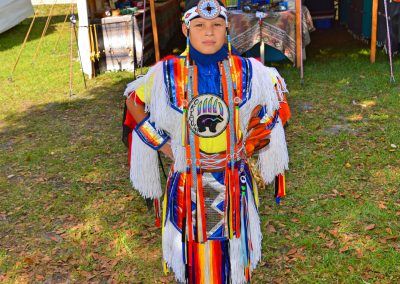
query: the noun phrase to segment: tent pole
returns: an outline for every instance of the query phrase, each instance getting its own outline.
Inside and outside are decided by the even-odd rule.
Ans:
[[[301,10],[302,1],[300,0],[296,0],[296,67],[300,68],[300,72],[301,82],[303,82],[303,76],[302,57],[302,19]]]
[[[155,9],[155,2],[154,0],[150,0],[150,7],[152,26],[153,36],[155,52],[155,58],[157,63],[160,59],[159,45],[158,38],[157,24],[156,20]],[[144,39],[143,40],[144,42]]]
[[[371,38],[371,42],[370,61],[371,63],[375,63],[376,57],[376,47],[377,29],[377,25],[378,5],[378,0],[373,0],[372,7],[372,19]]]
[[[301,26],[300,28],[301,22],[301,17],[300,12],[301,0],[296,0],[296,67],[300,67],[301,59],[299,55],[301,54]]]
[[[303,52],[303,37],[302,39],[303,31],[303,24],[302,17],[303,13],[302,9],[302,5],[300,5],[300,36],[300,45],[301,49],[300,54],[300,79],[301,85],[304,85],[304,69]]]
[[[260,36],[260,54],[261,62],[264,66],[265,64],[265,51],[263,38],[262,31],[262,17],[260,14],[259,20]]]
[[[393,71],[392,53],[391,44],[390,30],[389,23],[389,18],[387,6],[387,0],[384,0],[385,18],[386,22],[387,34],[388,54],[389,58],[390,70],[390,83],[394,83],[395,81]]]

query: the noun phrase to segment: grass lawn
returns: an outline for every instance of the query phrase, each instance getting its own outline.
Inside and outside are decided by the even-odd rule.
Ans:
[[[142,198],[131,188],[128,178],[126,150],[121,141],[122,93],[127,82],[133,80],[133,74],[126,72],[102,74],[88,82],[88,88],[84,90],[78,59],[74,57],[73,76],[74,96],[69,97],[69,25],[61,32],[68,6],[60,5],[57,9],[36,61],[32,63],[49,7],[39,6],[40,13],[12,80],[8,79],[31,19],[0,35],[0,283],[173,283],[173,277],[162,275],[160,230],[154,227],[154,213],[149,213]],[[254,283],[400,283],[400,117],[400,84],[389,85],[387,57],[379,50],[376,65],[369,64],[368,46],[351,38],[343,29],[333,31],[315,32],[307,52],[305,86],[300,85],[297,70],[288,63],[275,65],[285,78],[290,90],[289,100],[293,114],[287,133],[291,161],[287,179],[287,196],[280,207],[274,204],[271,187],[261,191],[261,213],[264,236],[262,262],[253,275]],[[400,63],[398,55],[394,61],[394,69],[399,75]],[[61,33],[60,43],[55,52],[54,47]]]

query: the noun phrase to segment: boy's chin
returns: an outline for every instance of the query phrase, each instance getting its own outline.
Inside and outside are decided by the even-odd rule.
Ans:
[[[201,48],[201,50],[197,50],[203,54],[208,55],[214,54],[220,50],[222,46],[221,47],[217,48],[219,47],[213,47]]]

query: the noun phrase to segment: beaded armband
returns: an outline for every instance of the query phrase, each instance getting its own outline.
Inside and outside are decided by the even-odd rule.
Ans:
[[[147,145],[153,149],[155,150],[159,150],[170,138],[167,134],[163,132],[156,129],[154,123],[149,121],[149,116],[148,116],[144,119],[138,124],[137,125],[134,130],[142,141]]]
[[[265,107],[264,107],[258,116],[261,118],[260,123],[262,123],[266,124],[266,128],[270,130],[272,130],[276,124],[278,120],[279,116],[279,111],[277,110],[274,111],[272,115],[272,116],[269,117],[266,113]]]

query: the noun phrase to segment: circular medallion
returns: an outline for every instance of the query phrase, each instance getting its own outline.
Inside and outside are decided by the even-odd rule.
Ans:
[[[207,19],[212,19],[216,18],[220,14],[221,8],[221,7],[217,0],[201,0],[198,4],[198,12],[200,16],[201,17]]]
[[[196,135],[200,137],[214,137],[220,135],[226,128],[229,122],[229,115],[228,108],[224,100],[216,95],[210,94],[204,94],[196,97],[192,99],[189,103],[187,111],[187,122],[192,132]]]

